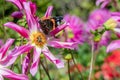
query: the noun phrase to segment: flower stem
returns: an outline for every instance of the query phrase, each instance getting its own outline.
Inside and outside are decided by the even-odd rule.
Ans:
[[[79,73],[82,79],[83,80],[84,80],[83,77],[83,76],[76,63],[74,59],[74,57],[72,53],[71,54],[73,62]]]
[[[73,80],[71,79],[70,70],[70,62],[71,61],[67,60],[68,64],[68,72],[69,80]]]
[[[40,63],[45,71],[49,79],[50,80],[52,80],[47,69],[45,67],[42,61],[40,59]]]
[[[95,51],[94,47],[95,49],[94,42],[93,40],[92,45],[92,51],[91,49],[92,53],[91,58],[90,68],[88,80],[91,80],[92,76],[92,73],[94,69],[94,66],[97,54],[99,50],[99,47],[97,43],[97,47]]]

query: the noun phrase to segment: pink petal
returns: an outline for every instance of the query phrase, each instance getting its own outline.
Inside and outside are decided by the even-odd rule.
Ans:
[[[0,65],[4,66],[5,67],[11,66],[15,61],[17,58],[18,57],[8,57],[6,58],[5,59],[5,60],[0,61]]]
[[[5,55],[7,51],[10,47],[14,41],[14,39],[8,39],[4,45],[0,48],[0,58],[1,60],[4,56],[5,58]]]
[[[26,15],[28,26],[30,29],[31,30],[37,30],[38,26],[37,22],[38,23],[37,21],[36,21],[34,16],[32,12],[31,13],[32,9],[31,11],[31,4],[30,6],[31,2],[24,2],[23,4],[24,6]]]
[[[17,56],[26,52],[29,52],[33,47],[29,44],[25,44],[27,45],[24,45],[14,48],[12,52],[7,55],[11,56]]]
[[[51,53],[47,47],[42,50],[42,51],[46,57],[48,59],[52,62],[58,67],[56,68],[63,68],[64,66],[64,62],[63,62],[60,60],[54,57],[52,53]]]
[[[5,0],[11,2],[17,6],[20,10],[23,9],[22,4],[21,6],[21,1],[24,2],[22,1],[27,1],[25,0]]]
[[[23,62],[22,65],[22,73],[25,74],[26,74],[26,73],[28,70],[28,66],[30,63],[30,57],[31,59],[30,54],[32,53],[28,53],[26,57],[25,57]]]
[[[28,32],[29,34],[28,30],[12,22],[8,22],[3,25],[7,27],[8,27],[14,30],[20,34],[22,36],[26,38],[30,37],[28,36]]]
[[[2,76],[0,74],[0,80],[4,80]]]
[[[120,40],[115,40],[113,41],[107,46],[107,50],[105,51],[110,52],[116,49],[120,48]]]
[[[0,61],[1,65],[5,66],[9,66],[14,63],[16,59],[19,55],[29,51],[33,48],[29,45],[24,45],[22,46],[14,48],[12,51],[10,51],[7,57]]]
[[[101,4],[99,3],[101,3],[105,0],[97,0],[96,3],[97,6]]]
[[[36,8],[36,4],[31,2],[30,7],[32,14],[33,15],[35,15],[37,7]]]
[[[99,43],[102,47],[103,44],[103,46],[107,46],[110,40],[110,36],[108,35],[111,35],[109,31],[105,31],[107,32],[104,32]]]
[[[53,6],[49,6],[47,9],[47,10],[44,16],[45,17],[47,18],[51,16],[53,8]]]
[[[11,16],[15,18],[20,19],[23,17],[23,13],[20,11],[16,11],[12,13]]]
[[[111,18],[115,20],[120,22],[120,12],[111,12]]]
[[[76,47],[77,43],[78,42],[65,42],[53,41],[49,41],[48,44],[49,46],[57,48],[63,48],[74,49]]]
[[[34,48],[33,61],[33,62],[31,66],[30,71],[33,76],[35,75],[38,69],[38,65],[41,52],[41,49],[40,48],[36,48],[35,50]]]
[[[56,35],[56,34],[68,26],[70,26],[69,23],[64,23],[63,25],[59,26],[56,28],[54,29],[56,30],[51,31],[50,34],[52,36]]]
[[[0,68],[0,74],[5,77],[13,80],[29,80],[27,76],[23,74],[17,74],[13,72],[12,71],[5,68]]]

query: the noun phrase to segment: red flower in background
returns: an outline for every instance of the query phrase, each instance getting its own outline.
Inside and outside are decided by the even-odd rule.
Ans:
[[[120,78],[120,62],[119,64],[120,58],[120,50],[116,50],[114,51],[113,51],[111,55],[106,58],[102,66],[101,67],[101,71],[97,72],[95,75],[96,78],[100,78],[100,76],[103,76],[105,80],[113,80],[113,78],[118,78],[116,79]]]
[[[119,63],[120,59],[120,50],[114,50],[112,53],[112,55],[108,57],[105,61],[106,62],[110,63],[114,63],[116,65],[120,66],[120,61]]]

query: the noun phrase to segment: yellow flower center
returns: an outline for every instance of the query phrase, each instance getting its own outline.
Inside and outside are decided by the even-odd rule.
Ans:
[[[36,46],[41,48],[45,46],[44,45],[47,43],[46,36],[41,32],[35,32],[31,33],[30,37],[31,43],[35,45]]]

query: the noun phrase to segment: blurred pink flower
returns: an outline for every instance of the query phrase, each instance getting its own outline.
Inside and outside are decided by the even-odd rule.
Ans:
[[[3,25],[6,26],[10,28],[11,28],[17,32],[22,36],[28,40],[28,44],[32,47],[33,47],[34,51],[33,52],[33,61],[31,66],[30,71],[33,76],[36,74],[39,62],[41,52],[45,55],[47,59],[48,59],[52,62],[59,68],[60,68],[64,67],[64,63],[60,60],[54,57],[52,53],[49,50],[47,46],[49,46],[57,48],[64,48],[73,49],[73,46],[77,43],[63,42],[57,42],[59,41],[52,39],[55,37],[50,36],[52,37],[48,37],[45,35],[40,27],[39,23],[38,22],[32,13],[32,11],[30,7],[31,2],[24,2],[23,4],[26,15],[27,22],[28,24],[29,30],[26,29],[12,22],[9,22]],[[45,15],[46,17],[51,15],[51,12],[52,8],[50,5],[50,8],[49,6]],[[67,22],[66,24],[65,22],[64,24],[59,27],[64,27],[68,26]],[[59,29],[57,27],[57,31],[54,32],[57,32],[62,29]],[[22,67],[24,68],[25,69],[26,65]],[[23,70],[23,74],[24,72],[25,70]],[[23,61],[25,62],[27,61]],[[24,64],[26,63],[22,63]]]
[[[102,27],[103,27],[103,25],[111,16],[111,14],[108,10],[104,9],[99,9],[92,11],[89,16],[87,24],[87,29],[92,30],[96,30]]]
[[[72,15],[71,15],[68,14],[64,16],[64,20],[70,24],[71,25],[65,28],[66,36],[63,37],[66,37],[66,41],[69,42],[76,42],[79,43],[75,46],[78,46],[78,44],[80,44],[84,43],[85,39],[85,35],[84,34],[85,32],[84,27],[84,23],[83,22],[79,17]],[[61,35],[61,37],[62,37],[62,36]]]
[[[3,77],[4,77],[14,80],[29,80],[27,76],[23,74],[17,74],[12,71],[6,68],[9,66],[14,63],[17,57],[12,55],[15,54],[23,53],[28,50],[29,50],[30,47],[27,48],[27,46],[23,46],[17,47],[12,50],[7,51],[9,50],[7,49],[9,49],[11,45],[14,41],[13,39],[8,39],[6,43],[3,45],[2,46],[0,49],[0,80],[4,80]],[[25,47],[24,49],[22,48]]]
[[[111,14],[108,10],[104,9],[100,9],[92,11],[90,15],[89,14],[88,23],[87,21],[86,29],[88,33],[89,36],[90,34],[90,38],[93,34],[91,34],[91,30],[93,32],[97,31],[100,31],[104,29],[103,25],[111,16]],[[102,33],[98,33],[102,36],[101,37],[99,42],[95,42],[98,44],[102,46],[104,45],[104,46],[108,45],[109,39],[110,41],[110,35],[109,37],[110,33],[109,31],[105,31],[105,32],[101,34]]]

